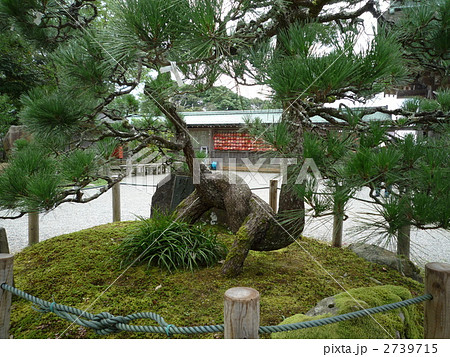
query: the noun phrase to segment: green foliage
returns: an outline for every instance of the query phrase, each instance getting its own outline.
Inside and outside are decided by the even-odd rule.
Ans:
[[[94,177],[98,170],[95,152],[91,150],[78,150],[80,149],[69,152],[61,161],[61,173],[64,179],[65,179],[69,182],[78,183],[89,181]]]
[[[403,110],[414,113],[415,112],[419,109],[420,105],[421,99],[416,97],[417,98],[409,98],[404,101],[401,106]]]
[[[402,105],[402,109],[411,112],[421,111],[430,112],[440,110],[444,112],[450,112],[450,89],[443,89],[436,92],[436,99],[415,98],[407,99]]]
[[[113,68],[117,65],[117,61],[111,58],[109,54],[105,53],[105,49],[101,42],[102,40],[96,31],[88,31],[80,37],[74,40],[60,46],[52,53],[51,58],[57,67],[60,78],[67,90],[75,92],[79,95],[84,93],[86,97],[91,96],[98,97],[105,94],[112,89],[111,84],[107,82],[111,79],[113,72]]]
[[[187,269],[192,271],[200,267],[213,265],[225,256],[226,252],[225,246],[217,241],[215,234],[204,227],[200,225],[192,226],[185,222],[177,221],[174,215],[165,216],[156,212],[155,218],[149,219],[142,219],[139,228],[139,232],[123,240],[119,248],[119,252],[124,258],[127,263],[133,262],[146,263],[148,266],[155,265],[170,272],[179,269]]]
[[[139,110],[139,102],[132,94],[129,94],[122,96],[115,99],[108,107],[109,108],[118,111],[119,115],[125,117],[126,117],[132,114],[137,114]]]
[[[291,133],[287,124],[283,122],[280,122],[270,126],[258,124],[256,122],[250,125],[258,127],[259,125],[259,129],[253,133],[254,136],[259,138],[262,134],[262,138],[268,143],[275,147],[279,153],[287,154],[289,145],[292,143],[293,138]]]
[[[94,105],[93,100],[82,95],[68,92],[41,87],[33,90],[23,97],[22,101],[24,108],[21,113],[21,119],[31,132],[35,133],[43,137],[65,137],[71,134],[79,128],[80,122],[93,108]]]
[[[450,32],[449,30],[450,0],[433,0],[427,1],[426,6],[422,6],[418,0],[409,0],[409,7],[404,8],[398,26],[407,49],[414,53],[420,60],[424,60],[429,62],[449,60],[448,56],[450,48]]]
[[[413,305],[407,307],[401,308],[401,317],[398,310],[394,310],[370,316],[340,322],[323,326],[286,332],[275,333],[271,335],[274,338],[305,339],[317,339],[324,338],[328,339],[375,338],[382,338],[397,337],[398,332],[401,338],[419,338],[423,333],[423,327],[417,306]],[[364,308],[369,308],[397,302],[408,299],[412,297],[409,291],[399,286],[384,285],[380,286],[352,289],[347,292],[339,294],[335,296],[335,305],[338,309],[338,315],[347,313]],[[331,314],[318,315],[314,317],[298,314],[284,320],[280,325],[307,321],[311,321],[331,316]]]
[[[106,160],[110,158],[119,144],[119,140],[115,138],[108,137],[96,142],[95,148],[99,156]]]
[[[415,140],[411,134],[402,139],[399,139],[385,147],[377,147],[373,148],[361,146],[351,157],[346,168],[346,175],[353,178],[355,185],[368,186],[372,189],[388,188],[391,194],[382,200],[378,200],[376,208],[387,224],[383,228],[389,236],[395,236],[400,227],[411,224],[420,228],[424,228],[433,226],[448,229],[449,225],[450,210],[448,204],[450,197],[450,180],[448,169],[450,164],[449,159],[448,133],[444,132],[439,139]]]
[[[369,123],[369,128],[365,131],[360,134],[359,143],[361,147],[373,148],[379,146],[383,142],[386,137],[386,127],[382,123],[375,121]]]
[[[279,107],[277,103],[272,103],[266,100],[255,98],[252,99],[244,97],[236,93],[232,90],[223,86],[213,87],[201,92],[195,92],[194,86],[186,87],[190,89],[194,92],[174,95],[173,100],[177,107],[181,111],[200,111],[204,110],[208,111],[225,110],[248,110],[267,109]]]
[[[59,194],[61,190],[60,186],[62,182],[60,175],[55,173],[55,167],[56,163],[50,158],[47,151],[39,146],[30,144],[15,152],[12,160],[8,166],[3,170],[0,176],[0,207],[10,210],[19,210],[24,212],[46,210],[51,209],[58,200]]]
[[[438,90],[436,96],[436,100],[439,104],[441,109],[445,112],[450,112],[450,89],[441,89],[443,90]]]
[[[202,159],[207,158],[208,154],[204,151],[199,151],[195,152],[195,157],[199,159]]]
[[[268,80],[267,84],[274,89],[278,97],[287,100],[311,96],[318,102],[326,102],[329,96],[340,95],[340,88],[353,88],[367,96],[380,91],[387,85],[392,83],[395,78],[402,79],[405,72],[402,66],[401,54],[395,36],[384,31],[379,31],[366,52],[358,53],[354,49],[357,38],[351,30],[341,34],[342,38],[334,41],[323,34],[327,31],[325,25],[313,23],[298,25],[293,25],[279,36],[279,41],[267,68],[262,70],[267,72]]]
[[[437,101],[433,100],[423,99],[420,104],[419,110],[429,112],[437,110],[441,107]]]

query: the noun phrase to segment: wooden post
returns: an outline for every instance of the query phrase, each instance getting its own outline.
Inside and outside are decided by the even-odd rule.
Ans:
[[[225,339],[257,339],[258,335],[260,315],[260,296],[258,291],[252,288],[242,287],[237,287],[226,290],[225,294],[224,311],[224,335]]]
[[[9,339],[10,318],[11,304],[11,298],[12,294],[0,288],[0,339]],[[7,254],[0,254],[0,285],[5,283],[11,286],[13,285],[13,255]]]
[[[121,221],[121,216],[120,189],[120,181],[112,186],[112,200],[113,218],[113,222],[116,222]]]
[[[37,212],[31,212],[29,213],[28,214],[28,245],[30,246],[39,242],[39,213]]]
[[[0,255],[1,253],[5,254],[9,254],[10,253],[9,248],[6,232],[6,230],[2,227],[0,227]]]
[[[432,295],[433,299],[425,302],[425,339],[450,339],[450,264],[433,262],[425,265],[425,280],[426,292]]]
[[[270,180],[269,202],[269,204],[275,213],[277,213],[277,196],[278,180]]]

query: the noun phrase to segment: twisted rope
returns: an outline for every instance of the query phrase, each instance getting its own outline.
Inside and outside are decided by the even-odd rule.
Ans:
[[[402,301],[371,308],[365,309],[317,320],[281,325],[273,326],[260,327],[260,333],[268,333],[289,331],[312,327],[317,327],[329,324],[366,316],[377,313],[384,312],[418,303],[432,299],[432,294],[427,294],[414,298]]]
[[[204,333],[223,332],[224,326],[222,325],[179,327],[169,324],[158,314],[151,312],[144,312],[132,314],[125,316],[115,316],[107,312],[103,312],[95,315],[85,311],[76,308],[47,301],[40,299],[5,283],[0,285],[1,288],[27,300],[36,305],[35,310],[42,313],[53,312],[58,316],[72,323],[88,328],[94,329],[98,334],[103,335],[123,331],[136,332],[159,333],[170,335],[173,334],[191,334]],[[130,322],[140,319],[151,319],[160,326],[146,325],[130,325]]]
[[[224,332],[224,324],[218,325],[179,327],[168,323],[158,314],[150,312],[144,312],[132,314],[125,316],[115,316],[107,312],[103,312],[95,315],[76,308],[47,301],[40,299],[7,284],[3,283],[0,287],[1,288],[27,300],[36,305],[35,310],[42,313],[52,312],[70,322],[85,327],[94,329],[99,335],[104,335],[121,331],[137,332],[158,333],[166,334],[169,336],[173,334],[192,334]],[[381,312],[384,312],[433,299],[431,294],[426,294],[418,297],[394,303],[317,320],[282,325],[270,326],[261,326],[259,329],[259,334],[289,331],[312,327],[316,327],[347,320],[362,317]],[[130,322],[140,319],[151,319],[160,326],[148,325],[130,325]]]

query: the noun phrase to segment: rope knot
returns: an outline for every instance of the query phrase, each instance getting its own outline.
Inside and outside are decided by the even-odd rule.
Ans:
[[[117,332],[121,331],[117,326],[117,324],[127,324],[130,320],[123,316],[115,316],[107,312],[103,312],[93,316],[92,320],[96,325],[95,329],[97,333],[102,335]]]

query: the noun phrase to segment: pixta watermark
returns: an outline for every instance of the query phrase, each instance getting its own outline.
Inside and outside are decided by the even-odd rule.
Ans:
[[[271,158],[270,160],[267,158],[260,158],[254,163],[248,158],[241,158],[240,160],[246,168],[246,170],[254,174],[253,179],[259,180],[256,175],[260,175],[263,165],[269,163],[272,165],[278,166],[281,178],[281,184],[286,184],[288,181],[288,166],[298,164],[297,158]],[[313,176],[316,182],[322,181],[322,176],[316,164],[312,158],[306,158],[303,162],[300,170],[296,177],[295,184],[304,184],[310,174]],[[211,158],[205,159],[195,158],[193,164],[193,184],[200,184],[201,178],[201,164],[206,165],[209,169],[216,170],[224,167],[224,162],[223,158]],[[224,172],[228,171],[229,175],[229,182],[232,184],[236,184],[237,160],[236,158],[227,158],[227,170],[221,170]]]

